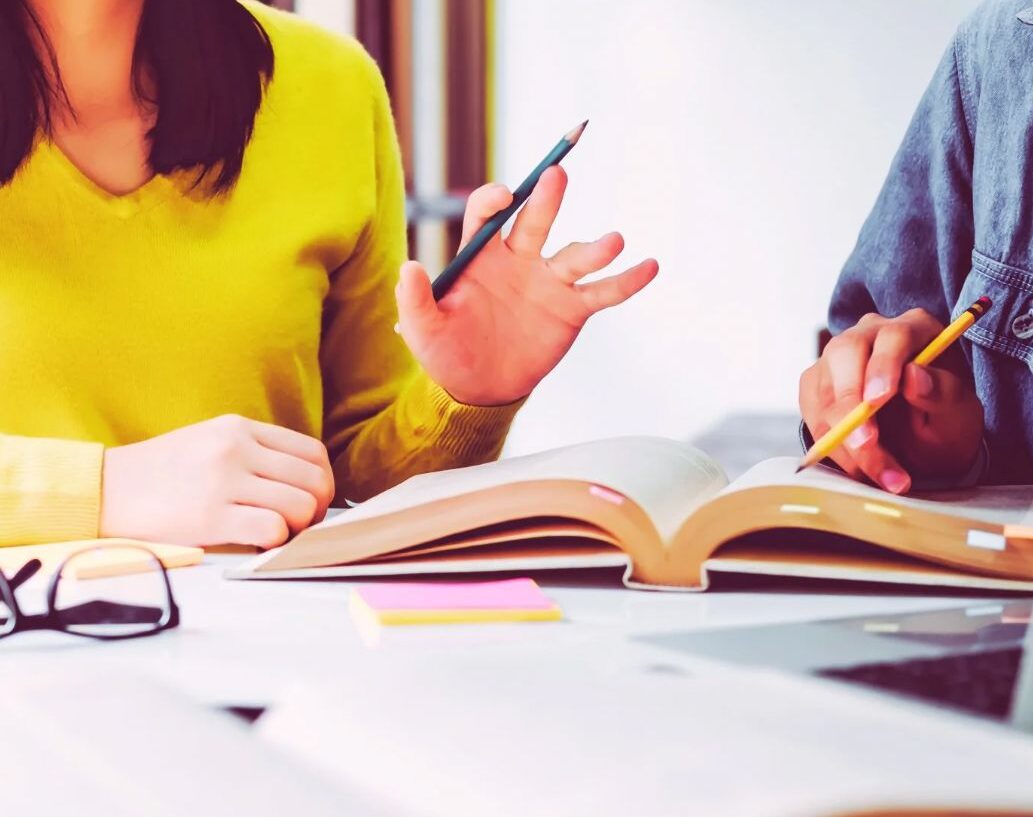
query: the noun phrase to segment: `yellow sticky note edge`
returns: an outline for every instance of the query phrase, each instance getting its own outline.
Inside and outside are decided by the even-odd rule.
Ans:
[[[493,609],[441,610],[388,610],[378,611],[375,615],[380,623],[386,625],[438,624],[469,623],[486,623],[540,621],[556,621],[562,619],[562,611],[555,605],[550,608],[531,610],[510,609],[506,610]]]
[[[141,548],[148,551],[160,560],[166,569],[191,566],[201,563],[205,553],[201,548],[151,543],[127,539],[97,539],[0,548],[0,569],[11,573],[31,559],[38,559],[42,564],[44,572],[55,571],[68,558],[74,554],[89,551],[93,553],[72,566],[77,579],[87,579],[111,577],[133,574],[148,569],[148,560],[142,553],[138,555],[132,550],[119,550],[120,547]]]
[[[204,558],[204,552],[202,548],[140,542],[132,540],[98,540],[98,544],[108,548],[116,548],[120,545],[136,547],[150,551],[162,564],[167,569],[186,567],[200,564]],[[88,562],[75,572],[78,579],[100,578],[127,575],[147,570],[146,562],[141,559],[126,558],[129,552],[121,552],[114,550],[109,558],[103,558],[92,564]]]
[[[556,605],[540,609],[466,609],[444,610],[375,610],[368,605],[357,592],[352,591],[350,598],[350,609],[355,619],[367,622],[371,620],[386,626],[432,624],[489,623],[543,621],[560,621],[563,617],[561,608]]]

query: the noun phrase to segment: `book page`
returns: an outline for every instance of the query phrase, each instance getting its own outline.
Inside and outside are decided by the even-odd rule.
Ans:
[[[343,527],[355,521],[376,517],[432,502],[503,485],[549,480],[568,480],[591,483],[618,493],[634,501],[649,515],[664,539],[670,536],[696,507],[716,495],[728,483],[720,467],[702,452],[685,443],[657,437],[622,437],[591,442],[471,467],[416,476],[368,501],[317,525],[314,529]]]
[[[529,518],[473,529],[398,550],[370,559],[377,560],[419,557],[446,552],[468,552],[501,543],[511,544],[516,542],[548,539],[554,541],[560,538],[576,539],[619,550],[619,542],[609,533],[590,523],[577,520],[550,518]]]
[[[796,458],[787,457],[768,460],[757,465],[725,489],[723,494],[751,488],[770,486],[803,486],[853,495],[860,499],[895,506],[916,508],[964,518],[1011,526],[1033,527],[1033,486],[982,486],[966,489],[914,494],[902,497],[894,495],[873,486],[856,481],[833,469],[822,466],[810,468],[798,474],[794,473],[798,463]]]
[[[757,532],[732,541],[706,560],[705,567],[710,573],[751,574],[768,577],[788,577],[807,580],[839,580],[948,587],[958,587],[1027,592],[1033,588],[1032,582],[974,574],[956,567],[933,563],[896,551],[840,535],[816,531],[783,529]]]

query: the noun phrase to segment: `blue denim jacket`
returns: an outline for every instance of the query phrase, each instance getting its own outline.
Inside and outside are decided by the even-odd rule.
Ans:
[[[960,27],[919,106],[873,210],[837,283],[828,315],[833,334],[852,326],[867,311],[891,317],[920,306],[945,323],[957,316],[983,294],[994,300],[992,310],[967,332],[963,344],[985,412],[989,458],[984,483],[1033,483],[1033,166],[1033,11],[1030,0],[989,0]]]

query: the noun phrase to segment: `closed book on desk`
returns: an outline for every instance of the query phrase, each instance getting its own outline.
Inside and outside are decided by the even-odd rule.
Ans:
[[[631,587],[704,590],[714,575],[731,573],[1008,590],[1033,590],[1033,486],[990,487],[902,498],[856,482],[821,466],[795,475],[795,458],[766,460],[729,485],[720,467],[698,449],[676,441],[648,436],[604,440],[468,468],[418,476],[356,507],[302,532],[284,547],[262,555],[227,573],[232,578],[352,577],[623,566],[625,584]]]

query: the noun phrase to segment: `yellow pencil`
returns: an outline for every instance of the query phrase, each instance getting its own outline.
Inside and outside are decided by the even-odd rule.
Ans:
[[[817,440],[800,462],[797,472],[816,464],[826,458],[843,444],[848,436],[876,414],[879,408],[864,400],[837,424]],[[992,304],[991,300],[985,296],[980,298],[937,336],[911,362],[921,366],[927,366],[934,361],[988,311]]]

